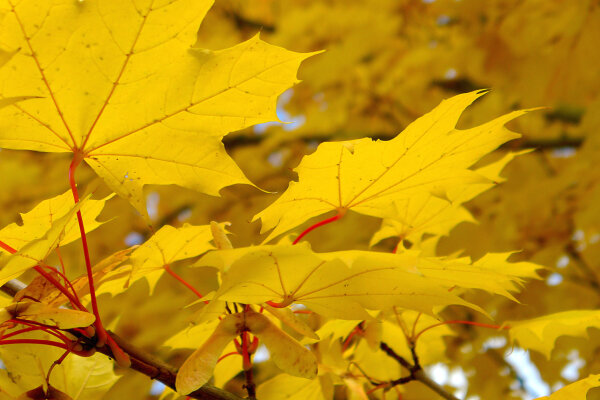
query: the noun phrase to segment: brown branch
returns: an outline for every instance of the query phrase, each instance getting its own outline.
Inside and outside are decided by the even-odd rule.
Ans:
[[[578,149],[583,143],[585,138],[579,137],[561,137],[551,139],[522,139],[509,142],[499,147],[499,151],[528,149],[543,150],[551,150],[565,148]],[[294,141],[302,141],[306,143],[313,142],[319,143],[333,140],[337,137],[354,138],[370,137],[374,140],[389,140],[395,136],[398,132],[388,132],[390,133],[378,132],[365,134],[350,132],[330,132],[332,133],[315,134],[303,138],[285,139],[278,144],[282,146]],[[236,148],[246,146],[257,145],[270,136],[266,135],[229,135],[223,139],[226,149],[230,151]]]
[[[431,379],[425,374],[418,361],[414,347],[410,350],[414,359],[414,364],[412,364],[398,354],[384,342],[380,342],[380,349],[385,352],[388,356],[392,358],[409,371],[410,375],[396,380],[390,381],[390,387],[393,386],[407,383],[411,381],[418,381],[424,384],[443,398],[449,400],[460,400],[453,395],[449,393],[442,387]]]
[[[171,388],[175,390],[175,382],[177,374],[176,368],[158,359],[146,352],[136,347],[112,332],[106,331],[112,337],[122,350],[128,354],[131,360],[131,369],[139,372],[151,378],[159,381]],[[214,386],[207,384],[192,393],[187,396],[194,399],[209,400],[242,400],[238,396]],[[15,279],[0,286],[0,291],[12,296],[27,285]],[[109,346],[105,345],[95,350],[114,359],[114,356]],[[82,341],[93,347],[90,339],[83,336],[78,332],[74,331],[68,331],[72,334],[77,337]]]

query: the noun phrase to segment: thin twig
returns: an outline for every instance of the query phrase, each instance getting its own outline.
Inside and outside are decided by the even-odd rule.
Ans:
[[[450,400],[460,400],[451,394],[447,392],[444,388],[429,378],[424,372],[419,364],[414,348],[411,351],[413,357],[415,358],[414,365],[409,362],[397,353],[384,342],[380,342],[380,349],[385,352],[388,356],[392,358],[409,371],[410,375],[390,382],[390,386],[393,386],[407,383],[414,380],[420,381],[445,399]]]

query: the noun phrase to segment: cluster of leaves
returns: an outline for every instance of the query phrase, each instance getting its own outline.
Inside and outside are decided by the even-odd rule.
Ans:
[[[530,1],[509,7],[505,2],[383,1],[377,9],[358,1],[274,2],[220,1],[208,15],[212,0],[136,1],[99,0],[38,2],[2,0],[0,11],[0,102],[0,170],[6,190],[0,195],[5,226],[0,232],[0,285],[9,294],[20,280],[29,286],[0,300],[0,399],[147,398],[150,380],[141,380],[128,367],[166,383],[161,399],[250,397],[262,399],[403,398],[456,397],[426,375],[427,367],[439,363],[460,367],[471,382],[468,393],[488,398],[521,398],[511,385],[518,378],[496,349],[487,348],[489,338],[508,338],[501,347],[518,346],[544,356],[534,360],[548,383],[564,382],[558,373],[574,354],[592,354],[597,345],[600,312],[594,310],[600,281],[597,275],[600,223],[597,216],[598,176],[587,173],[600,148],[588,135],[600,127],[597,115],[581,114],[597,100],[598,77],[583,71],[599,25],[600,7],[593,1],[567,5],[567,13],[550,2]],[[297,86],[284,108],[307,119],[304,125],[293,131],[274,125],[265,135],[248,129],[226,140],[233,160],[221,142],[226,134],[276,119],[276,98],[295,84],[301,62],[306,83]],[[526,150],[520,135],[504,127],[507,122],[537,138],[557,141],[560,147],[581,146],[576,160],[558,158],[555,153]],[[582,372],[589,376],[558,390],[550,399],[579,398],[600,382],[591,357]],[[543,280],[558,260],[570,282],[554,287]],[[177,373],[130,346],[129,341],[181,367]],[[455,128],[465,109],[474,102],[475,112],[466,130]],[[513,106],[557,105],[550,110],[518,111],[495,117]],[[528,41],[517,40],[528,17],[538,25]],[[252,360],[263,345],[270,356],[265,363]],[[548,74],[539,74],[539,55],[544,55]],[[482,82],[494,88],[492,95],[477,89]],[[277,199],[257,188],[284,192]],[[563,136],[575,134],[578,140],[561,142]],[[29,206],[18,224],[11,220]]]

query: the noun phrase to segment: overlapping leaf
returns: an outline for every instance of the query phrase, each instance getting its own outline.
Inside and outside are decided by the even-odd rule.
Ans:
[[[465,130],[456,130],[455,125],[464,109],[484,93],[479,91],[459,95],[444,101],[431,112],[416,120],[391,141],[374,141],[368,138],[353,141],[324,143],[320,145],[316,152],[304,158],[297,168],[299,182],[291,182],[286,192],[271,205],[254,217],[263,221],[262,233],[274,228],[265,241],[291,229],[311,218],[336,209],[339,214],[351,210],[368,215],[392,218],[396,217],[393,202],[410,198],[417,204],[423,204],[432,194],[445,199],[452,199],[465,190],[463,185],[489,183],[486,177],[469,169],[477,160],[503,143],[520,136],[504,128],[504,124],[527,111],[513,112],[479,126]]]
[[[43,2],[3,0],[0,5],[6,12],[0,31],[0,42],[15,53],[0,71],[3,97],[30,96],[37,98],[0,110],[0,147],[51,152],[73,152],[78,159],[83,158],[113,190],[130,201],[142,214],[146,215],[142,191],[144,184],[177,184],[215,195],[223,186],[249,182],[224,150],[221,139],[227,133],[255,124],[277,119],[275,112],[275,98],[294,83],[298,65],[310,54],[298,54],[267,44],[256,37],[229,49],[216,52],[190,48],[195,41],[198,28],[213,0],[137,1],[100,0]]]
[[[501,295],[516,301],[510,292],[518,290],[526,278],[538,278],[536,270],[543,267],[533,263],[525,262],[509,263],[507,259],[511,253],[490,253],[473,263],[469,258],[446,258],[424,257],[417,251],[407,251],[397,254],[363,251],[341,251],[321,254],[322,257],[329,259],[340,259],[353,268],[372,268],[379,265],[385,265],[412,271],[424,277],[433,285],[438,285],[447,289],[455,287],[484,290],[490,293]]]
[[[177,261],[197,256],[213,248],[210,242],[212,238],[210,225],[197,226],[186,224],[179,228],[175,228],[169,225],[165,225],[148,240],[128,254],[121,252],[116,253],[103,264],[94,268],[99,288],[96,293],[109,293],[116,294],[121,292],[134,282],[140,279],[146,279],[152,292],[158,280],[165,271],[166,267]]]
[[[63,329],[77,328],[90,326],[95,320],[95,316],[88,312],[75,310],[55,308],[42,303],[32,302],[20,302],[9,305],[4,309],[0,309],[0,324],[13,318],[17,318],[26,320],[35,321],[50,326],[54,326]]]
[[[67,214],[72,210],[74,203],[73,196],[70,190],[61,195],[42,201],[29,212],[21,214],[22,224],[13,223],[0,230],[0,239],[12,247],[18,250],[29,242],[40,238],[45,235],[55,221],[61,218]],[[88,199],[81,207],[81,211],[86,232],[91,232],[103,223],[96,220],[96,219],[103,209],[107,200],[113,196],[108,196],[100,200]],[[74,217],[67,221],[61,238],[59,242],[61,246],[72,242],[80,238],[80,233],[77,219]],[[0,249],[0,253],[5,250]]]
[[[88,199],[83,199],[62,216],[52,221],[49,228],[45,231],[42,230],[43,236],[35,238],[20,248],[18,252],[12,255],[5,255],[0,258],[0,286],[8,281],[17,277],[27,269],[39,264],[43,264],[45,260],[54,249],[60,244],[61,240],[64,236],[65,230],[69,223],[73,223],[77,211],[86,203]]]
[[[562,336],[566,336],[587,337],[587,328],[594,328],[600,329],[600,311],[594,310],[573,310],[551,314],[529,320],[517,321],[508,321],[506,324],[510,326],[509,335],[512,340],[518,342],[519,346],[531,350],[537,350],[549,359],[557,339]]]
[[[438,197],[433,194],[421,196],[417,199],[411,197],[399,199],[393,202],[394,209],[392,218],[384,219],[381,229],[372,237],[370,244],[373,245],[385,238],[392,237],[398,237],[409,240],[414,244],[419,242],[424,234],[438,236],[443,236],[448,234],[452,228],[462,222],[475,222],[472,216],[462,204],[494,186],[495,184],[504,180],[499,175],[502,169],[517,155],[523,153],[509,153],[496,161],[476,170],[477,173],[487,178],[490,181],[477,184],[461,185],[462,191],[455,188],[452,194],[452,199]]]
[[[344,259],[344,252],[326,255],[313,253],[307,244],[293,245],[262,246],[209,252],[195,265],[220,267],[222,271],[222,284],[215,295],[216,299],[253,304],[274,301],[284,306],[297,302],[320,314],[345,319],[371,319],[365,309],[381,309],[396,305],[429,313],[451,304],[470,305],[447,290],[447,286],[421,275],[414,264],[403,264],[404,260],[392,254],[381,255],[390,257],[378,262],[355,262]]]

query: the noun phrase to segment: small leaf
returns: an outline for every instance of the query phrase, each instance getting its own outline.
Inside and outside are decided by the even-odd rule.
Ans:
[[[38,236],[20,248],[18,252],[12,255],[4,255],[0,252],[0,286],[10,280],[18,277],[26,270],[36,265],[43,264],[45,260],[49,255],[59,244],[65,236],[65,230],[73,220],[77,211],[81,209],[89,198],[85,198],[76,204],[66,213],[61,217],[53,221],[49,227],[42,236]]]
[[[43,303],[29,302],[21,302],[10,305],[4,309],[14,318],[18,318],[38,322],[46,325],[55,326],[61,329],[70,329],[90,326],[96,320],[93,314],[83,311],[51,307]]]
[[[220,356],[228,343],[236,337],[238,333],[238,328],[242,325],[241,314],[238,314],[225,316],[208,339],[195,351],[189,356],[178,371],[176,379],[176,388],[178,393],[187,394],[197,390],[209,380]]]
[[[70,190],[60,195],[43,201],[28,212],[21,214],[22,224],[20,225],[14,223],[7,226],[0,230],[0,239],[14,248],[18,250],[26,244],[36,239],[42,238],[51,227],[53,223],[69,213],[73,210],[74,203],[73,196]],[[103,224],[96,219],[102,211],[106,203],[114,195],[110,195],[102,199],[97,200],[89,198],[80,207],[86,232],[91,232]],[[77,218],[73,217],[65,223],[64,233],[60,240],[59,244],[63,246],[80,238],[80,233]]]
[[[291,328],[298,333],[307,337],[315,340],[319,340],[319,336],[308,326],[304,320],[298,317],[291,309],[287,308],[278,308],[272,307],[267,304],[263,305],[265,310],[266,310],[282,322]]]
[[[216,248],[221,250],[232,249],[233,247],[227,236],[227,232],[225,231],[224,227],[217,223],[213,221],[211,221],[210,225],[214,243]],[[227,224],[222,225],[229,225],[229,223],[225,223]]]
[[[287,373],[296,376],[309,379],[314,379],[317,375],[317,360],[313,353],[275,325],[264,315],[257,313],[246,313],[246,318],[245,322],[251,333],[258,337],[265,345],[268,348],[271,358],[278,367]]]

